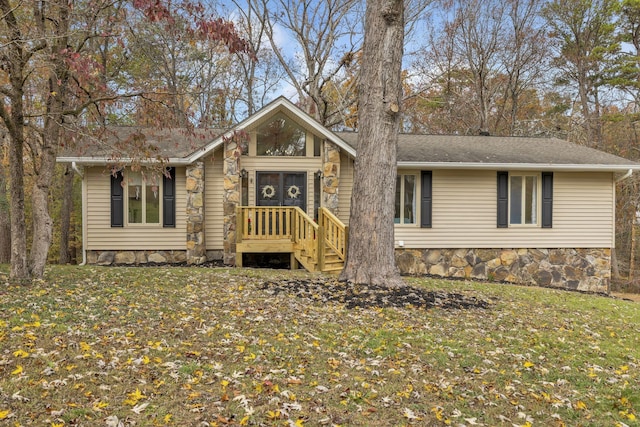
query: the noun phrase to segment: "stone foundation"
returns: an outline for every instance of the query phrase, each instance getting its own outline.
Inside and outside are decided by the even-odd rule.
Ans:
[[[87,264],[94,265],[135,265],[158,264],[164,265],[167,264],[180,264],[187,263],[187,250],[173,250],[161,251],[149,250],[145,251],[137,250],[135,251],[87,251]],[[222,251],[206,251],[206,261],[210,262],[222,260]]]
[[[608,293],[611,276],[611,249],[396,249],[396,262],[401,273],[412,275],[431,275],[445,277],[508,282],[570,289],[583,291]]]

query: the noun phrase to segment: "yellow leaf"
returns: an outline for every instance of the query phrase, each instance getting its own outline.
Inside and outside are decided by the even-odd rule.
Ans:
[[[164,423],[167,424],[170,422],[171,422],[173,415],[171,414],[166,414],[163,419]]]
[[[248,415],[247,415],[240,420],[239,424],[242,426],[248,425],[249,417]]]
[[[530,368],[534,366],[535,366],[535,364],[529,361],[525,361],[523,366],[526,368]]]
[[[80,347],[83,352],[87,352],[91,350],[91,346],[87,343],[82,341],[81,343],[80,341]]]
[[[304,427],[303,420],[301,419],[297,419],[295,423],[295,426],[298,427]]]
[[[574,408],[579,410],[583,410],[587,408],[587,406],[584,402],[580,401],[578,401],[574,404]]]
[[[14,356],[17,357],[25,358],[28,357],[29,353],[21,349],[18,350],[14,352],[13,353]]]
[[[11,414],[10,410],[0,410],[0,420],[3,420],[9,417]]]
[[[222,379],[221,384],[223,387],[227,387],[229,385],[229,381],[225,380],[223,380]]]
[[[20,375],[23,371],[23,367],[20,365],[18,365],[15,370],[10,373],[13,375]]]
[[[632,413],[628,413],[627,416],[628,419],[633,421],[636,420],[636,416]]]

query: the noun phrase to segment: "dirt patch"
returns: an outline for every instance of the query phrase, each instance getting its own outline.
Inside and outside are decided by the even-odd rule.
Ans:
[[[489,309],[491,304],[478,298],[457,293],[450,293],[442,291],[429,291],[409,286],[401,288],[391,289],[379,286],[359,285],[331,280],[284,280],[264,282],[258,285],[259,289],[275,294],[283,293],[300,298],[305,298],[315,302],[328,303],[326,302],[343,303],[347,309],[360,308],[391,307],[405,307],[410,306],[426,309],[436,307],[448,309]]]

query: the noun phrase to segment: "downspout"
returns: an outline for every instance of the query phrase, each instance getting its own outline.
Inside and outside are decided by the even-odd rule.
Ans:
[[[81,203],[82,207],[82,263],[78,266],[82,266],[86,265],[87,260],[86,253],[86,233],[87,219],[86,196],[86,183],[85,178],[82,172],[78,167],[75,161],[72,164],[72,168],[82,179],[82,191],[81,189],[82,199]]]
[[[629,169],[624,175],[619,178],[617,178],[615,182],[617,183],[624,180],[628,178],[632,175],[633,171],[633,169]]]

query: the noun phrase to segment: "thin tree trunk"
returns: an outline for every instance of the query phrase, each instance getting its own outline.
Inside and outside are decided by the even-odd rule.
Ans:
[[[64,265],[71,262],[70,241],[70,222],[73,205],[73,190],[74,174],[70,165],[67,165],[64,176],[63,193],[60,214],[60,238],[59,259],[59,263]]]
[[[8,198],[5,174],[2,164],[0,162],[0,263],[6,264],[10,262],[11,258],[11,233],[10,210],[9,198]]]
[[[357,151],[354,172],[354,185],[351,206],[348,252],[345,267],[339,279],[346,281],[391,287],[404,286],[395,262],[394,245],[394,207],[397,170],[397,144],[400,125],[400,101],[402,97],[401,76],[404,31],[403,0],[369,0],[367,3],[362,65],[359,83],[359,98],[358,115],[359,127]]]

